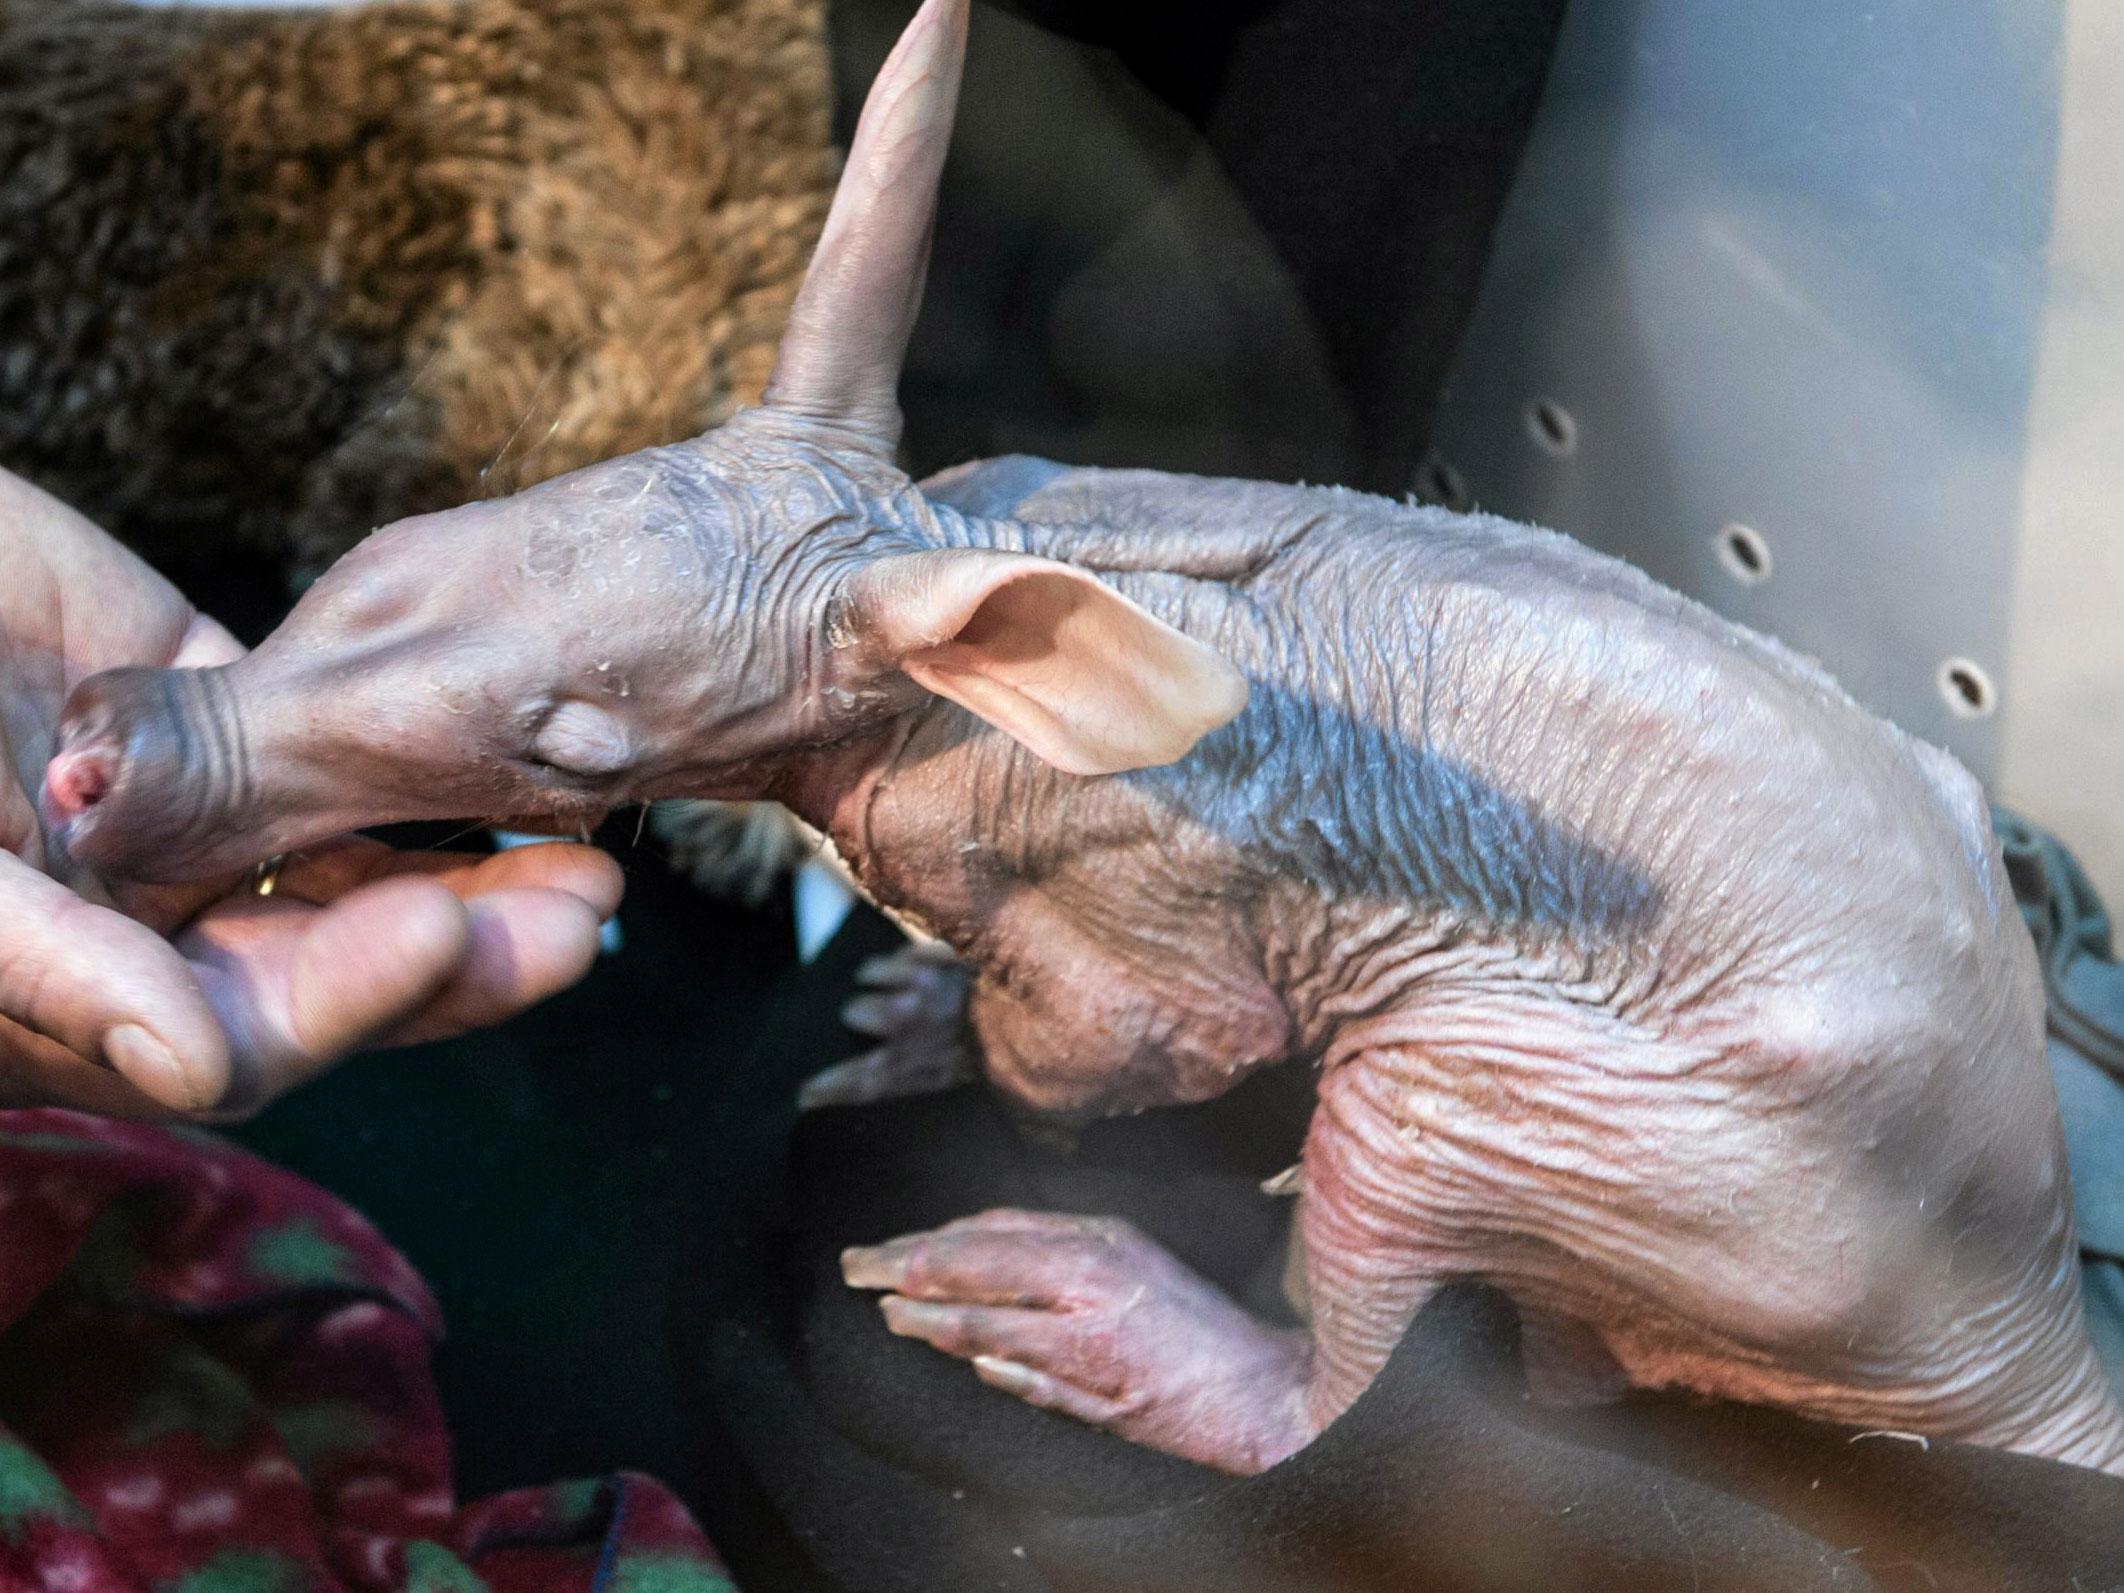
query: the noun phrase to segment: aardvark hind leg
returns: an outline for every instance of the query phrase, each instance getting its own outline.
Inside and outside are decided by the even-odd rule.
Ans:
[[[824,1069],[803,1083],[798,1099],[800,1109],[861,1104],[944,1090],[979,1077],[978,1053],[966,1018],[972,971],[939,945],[911,945],[869,960],[858,970],[857,981],[866,988],[843,1009],[844,1023],[879,1042],[871,1051]]]

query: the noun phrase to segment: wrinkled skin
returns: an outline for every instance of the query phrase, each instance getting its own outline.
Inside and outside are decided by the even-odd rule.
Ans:
[[[1261,1325],[1118,1224],[1002,1211],[845,1257],[850,1284],[882,1291],[887,1324],[966,1358],[994,1386],[1214,1467],[1253,1472],[1298,1449],[1356,1398],[1431,1291],[1460,1276],[1494,1280],[1523,1306],[1536,1379],[1559,1396],[1630,1383],[1691,1388],[1877,1428],[1963,1438],[2124,1470],[2124,1434],[2082,1326],[2057,1111],[2042,1056],[2042,995],[1976,785],[1951,760],[1864,713],[1813,666],[1557,535],[1340,492],[996,461],[916,489],[893,468],[894,395],[955,88],[964,0],[930,0],[879,79],[766,404],[706,438],[379,533],[330,573],[258,652],[220,672],[105,676],[78,692],[46,785],[48,816],[79,857],[149,875],[206,873],[364,821],[529,811],[567,817],[664,794],[775,798],[828,833],[874,895],[953,947],[974,969],[964,1008],[991,1081],[1029,1108],[1070,1119],[1213,1097],[1258,1067],[1301,1056],[1320,1072],[1298,1218],[1309,1326],[1295,1335]],[[872,1095],[893,1082],[882,1062],[845,1087]],[[901,1050],[917,1086],[952,1070]]]

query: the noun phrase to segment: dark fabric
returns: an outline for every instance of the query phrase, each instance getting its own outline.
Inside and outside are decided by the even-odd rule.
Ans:
[[[731,1064],[750,1040],[774,980],[796,960],[785,904],[764,915],[708,900],[667,866],[651,838],[636,845],[637,815],[628,812],[598,833],[629,875],[620,917],[625,945],[577,987],[503,1025],[449,1041],[359,1058],[283,1099],[232,1135],[254,1152],[317,1182],[368,1215],[431,1281],[450,1329],[434,1365],[465,1491],[480,1494],[621,1469],[645,1472],[689,1494],[688,1446],[664,1338],[673,1269],[691,1238],[683,1194],[696,1178],[742,1190],[752,1156],[780,1153],[787,1124],[751,1117]],[[421,830],[392,831],[403,844],[420,844]],[[424,832],[429,845],[455,826]]]
[[[1124,1215],[1255,1309],[1272,1309],[1286,1213],[1257,1183],[1294,1158],[1311,1081],[1274,1074],[1213,1105],[1095,1126],[1067,1162],[1033,1149],[980,1090],[797,1118],[787,1102],[799,1079],[852,1046],[834,1017],[858,959],[896,937],[869,914],[857,916],[815,967],[792,974],[770,1003],[764,1045],[743,1066],[754,1109],[793,1131],[784,1179],[768,1161],[750,1168],[749,1197],[700,1212],[701,1263],[682,1282],[674,1327],[702,1456],[704,1524],[747,1586],[868,1593],[967,1588],[1026,1590],[1208,1589],[1268,1593],[1388,1589],[2023,1589],[2124,1585],[2124,1483],[2098,1474],[2001,1453],[1852,1432],[1745,1408],[1652,1397],[1567,1413],[1527,1402],[1510,1306],[1486,1290],[1452,1290],[1420,1317],[1373,1388],[1314,1445],[1258,1479],[1231,1480],[1115,1440],[983,1388],[959,1362],[885,1333],[873,1300],[840,1284],[837,1252],[1003,1203]]]
[[[1397,494],[1409,489],[1545,79],[1564,0],[1162,0],[1006,0],[978,11],[952,166],[947,170],[928,297],[906,371],[907,453],[917,475],[974,457],[1023,452],[1082,462],[1336,483]],[[907,0],[835,0],[830,13],[842,137],[909,7]]]

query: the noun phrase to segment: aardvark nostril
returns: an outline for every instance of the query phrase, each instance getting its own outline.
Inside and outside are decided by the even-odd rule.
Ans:
[[[77,685],[62,711],[54,752],[45,770],[41,803],[52,841],[77,863],[105,873],[139,879],[167,877],[166,870],[186,866],[185,845],[203,826],[226,816],[232,794],[240,790],[236,732],[216,707],[214,670],[128,668],[105,672]]]
[[[59,752],[48,765],[45,778],[45,803],[48,813],[59,822],[70,821],[101,801],[112,787],[116,757],[112,748],[92,747]]]

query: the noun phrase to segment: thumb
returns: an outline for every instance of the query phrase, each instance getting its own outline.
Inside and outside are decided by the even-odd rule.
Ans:
[[[172,946],[151,930],[112,910],[91,903],[10,855],[0,854],[0,1015],[93,1062],[100,1061],[153,1100],[174,1110],[193,1111],[217,1102],[228,1084],[229,1059],[226,1039],[195,977]]]
[[[422,878],[391,878],[355,888],[323,908],[282,899],[239,898],[207,912],[189,926],[178,939],[231,1043],[230,1086],[224,1102],[238,1110],[252,1110],[403,1024],[459,974],[472,946],[472,925],[464,903],[444,885]]]
[[[200,668],[226,665],[244,656],[246,648],[219,623],[206,615],[195,613],[170,662],[174,668]]]

